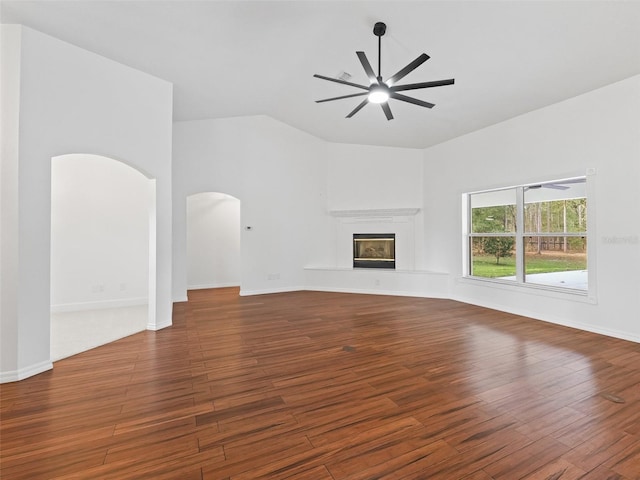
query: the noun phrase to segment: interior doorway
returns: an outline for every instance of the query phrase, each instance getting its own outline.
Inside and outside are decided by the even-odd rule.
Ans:
[[[240,210],[241,203],[239,199],[227,194],[216,192],[205,192],[187,196],[187,286],[188,290],[240,286],[241,280]]]
[[[151,232],[155,198],[150,192],[156,183],[137,170],[117,160],[97,155],[81,154],[70,154],[52,158],[51,214],[51,360],[58,360],[146,329],[149,311],[151,265],[156,260],[151,258],[150,242],[155,241],[155,234]]]

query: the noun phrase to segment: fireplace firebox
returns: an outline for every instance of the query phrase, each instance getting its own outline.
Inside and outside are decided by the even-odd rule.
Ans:
[[[353,234],[353,268],[376,268],[395,269],[395,234]]]

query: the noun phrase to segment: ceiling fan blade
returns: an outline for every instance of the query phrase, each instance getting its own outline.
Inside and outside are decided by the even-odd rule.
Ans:
[[[553,183],[557,185],[566,185],[580,183],[585,183],[585,179],[583,178],[572,178],[574,179],[570,179],[554,182]]]
[[[574,178],[555,182],[533,185],[525,187],[525,190],[534,189],[546,188],[560,190],[567,190],[571,188],[570,185],[574,184],[585,183],[585,178]]]
[[[360,110],[368,103],[369,103],[368,98],[361,103],[351,112],[346,116],[346,118],[350,118],[353,116]]]
[[[366,90],[369,90],[369,87],[342,80],[324,76],[317,74],[313,74],[314,77],[337,83],[354,87]]]
[[[386,81],[385,83],[391,87],[394,84],[423,63],[430,58],[428,55],[423,53],[417,58],[395,74]]]
[[[387,120],[391,120],[394,118],[390,109],[388,102],[384,102],[380,104],[387,118]]]
[[[412,84],[400,85],[389,87],[393,91],[401,91],[417,89],[435,87],[450,85],[454,84],[454,79],[449,79],[445,80],[433,81],[417,83]]]
[[[409,103],[421,106],[428,108],[432,108],[436,105],[431,103],[420,100],[400,94],[392,91],[390,94],[391,98],[392,98]]]
[[[316,100],[316,103],[328,102],[329,101],[337,100],[355,97],[358,96],[368,95],[368,92],[361,92],[363,93],[358,93],[347,95],[336,97],[318,100]]]
[[[373,84],[379,84],[376,76],[364,52],[358,50],[356,53],[372,85]]]

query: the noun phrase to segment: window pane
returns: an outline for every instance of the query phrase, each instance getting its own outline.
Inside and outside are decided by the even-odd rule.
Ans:
[[[586,237],[542,237],[530,236],[525,238],[525,281],[529,283],[577,289],[587,290],[587,246]]]
[[[508,279],[515,280],[516,271],[515,252],[515,236],[505,236],[503,237],[474,237],[470,239],[471,261],[471,275],[479,277]]]
[[[516,229],[516,193],[515,189],[503,190],[473,194],[471,196],[471,233],[498,233],[502,232],[515,233]]]
[[[525,207],[524,212],[524,233],[561,233],[565,232],[580,233],[587,231],[587,215],[586,184],[584,179],[572,179],[564,182],[550,183],[525,187],[524,192]]]

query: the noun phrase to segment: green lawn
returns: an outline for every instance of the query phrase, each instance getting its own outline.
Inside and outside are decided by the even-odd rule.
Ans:
[[[544,255],[527,254],[525,258],[526,268],[526,274],[546,273],[566,271],[583,270],[587,270],[586,256],[582,255],[542,254]],[[487,256],[473,256],[473,276],[493,278],[508,276],[516,275],[515,256],[504,258],[500,258],[500,263],[497,265],[495,257]]]
[[[500,263],[496,265],[496,258],[492,256],[473,256],[473,276],[493,278],[508,276],[515,276],[516,272],[515,260],[515,256],[504,258],[500,258]]]

